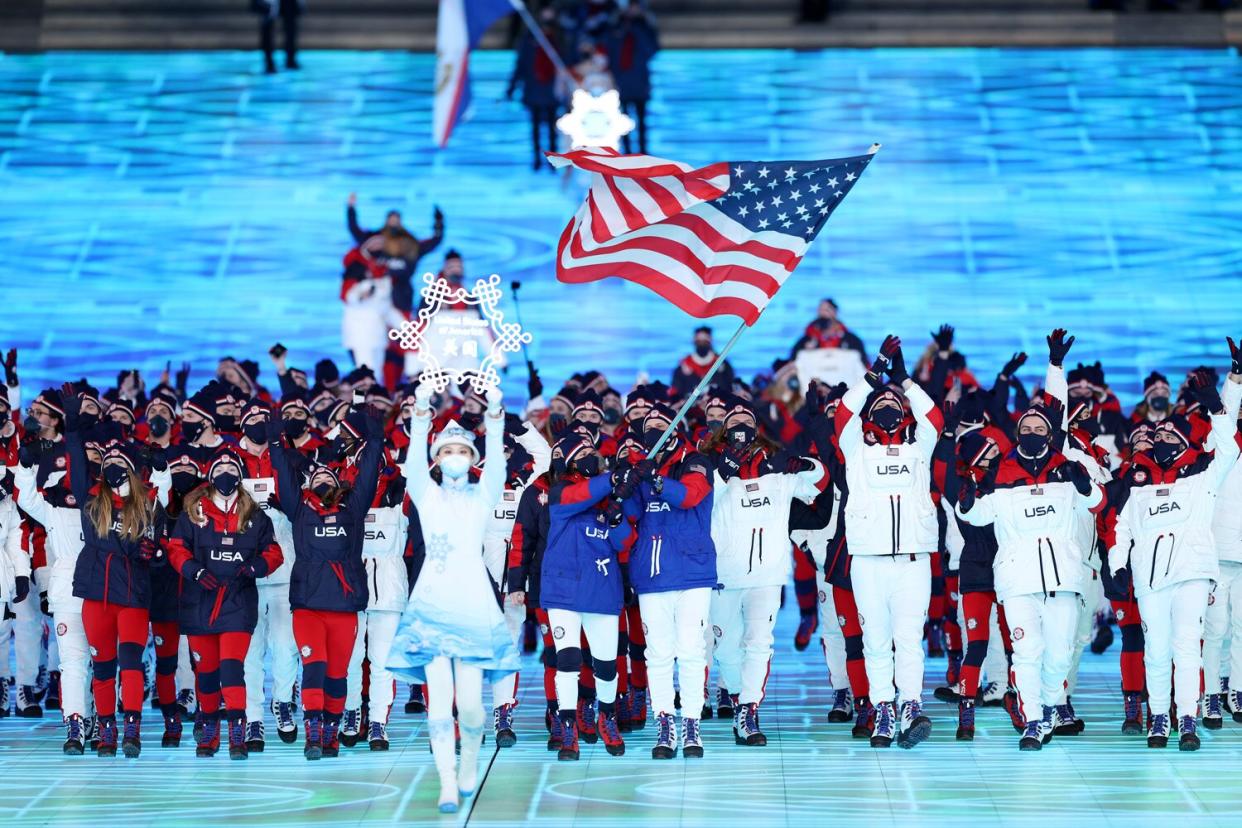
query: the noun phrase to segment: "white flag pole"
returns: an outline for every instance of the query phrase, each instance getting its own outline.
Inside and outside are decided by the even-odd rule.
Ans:
[[[536,42],[554,64],[558,72],[577,89],[580,85],[569,70],[554,46],[548,39],[522,0],[510,0],[510,3],[518,14]]]

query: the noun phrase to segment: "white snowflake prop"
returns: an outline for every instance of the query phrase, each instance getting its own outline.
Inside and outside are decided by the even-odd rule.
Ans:
[[[497,274],[476,281],[473,290],[456,287],[430,273],[424,273],[421,294],[424,301],[416,319],[404,321],[399,328],[390,331],[389,336],[403,348],[417,352],[422,362],[421,381],[430,383],[436,393],[443,393],[451,382],[460,385],[469,382],[476,392],[482,394],[501,383],[496,368],[505,364],[504,353],[516,352],[533,338],[515,323],[505,322],[499,304],[502,294],[500,287],[501,277]],[[477,307],[482,318],[468,317],[447,309],[459,303]]]
[[[571,111],[557,120],[557,128],[569,137],[573,147],[605,147],[616,149],[622,137],[630,133],[635,127],[634,120],[621,111],[618,91],[610,89],[597,97],[584,89],[578,89],[573,94]]]

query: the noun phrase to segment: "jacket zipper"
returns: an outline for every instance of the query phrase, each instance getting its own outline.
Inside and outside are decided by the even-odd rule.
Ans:
[[[894,496],[890,494],[890,518],[891,554],[895,556],[897,553],[897,544],[896,523],[897,521]]]
[[[1165,571],[1163,576],[1167,577],[1169,573],[1173,556],[1176,548],[1175,533],[1170,532],[1169,535],[1171,544]]]
[[[1048,593],[1045,576],[1045,570],[1042,551],[1043,539],[1039,538],[1037,541],[1037,547],[1040,570],[1041,582],[1041,588],[1046,597]]]
[[[759,560],[762,568],[763,562],[763,536],[764,528],[760,526],[759,530]]]
[[[1059,572],[1056,561],[1055,550],[1049,537],[1048,543],[1052,564],[1057,585],[1060,586],[1061,582],[1059,578]]]
[[[753,571],[756,529],[752,528],[752,533],[750,543],[748,573],[754,572]]]
[[[901,496],[899,493],[896,497],[896,517],[895,540],[895,553],[900,552],[901,534],[902,505],[901,500]]]
[[[1164,536],[1162,533],[1157,538],[1153,547],[1151,569],[1149,580],[1149,588],[1154,588],[1154,576],[1156,569],[1156,565],[1158,554],[1159,545]]]

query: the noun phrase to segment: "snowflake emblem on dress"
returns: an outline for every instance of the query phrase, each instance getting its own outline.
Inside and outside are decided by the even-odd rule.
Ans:
[[[423,362],[421,381],[430,383],[435,392],[443,393],[451,382],[460,385],[469,382],[477,394],[500,385],[500,377],[496,369],[504,364],[503,353],[513,353],[532,341],[532,336],[515,323],[506,322],[499,304],[503,294],[500,288],[501,277],[497,274],[476,281],[473,290],[455,286],[429,272],[423,275],[424,286],[421,290],[423,305],[415,319],[404,321],[400,327],[389,331],[389,338],[398,342],[403,349],[417,351]],[[435,347],[429,347],[428,332],[434,318],[443,310],[461,304],[478,308],[484,327],[490,332],[491,344],[480,350],[478,339],[468,336],[463,338],[447,337],[440,343],[440,354]],[[446,365],[441,357],[470,359],[481,358],[476,366]]]
[[[448,557],[452,550],[453,546],[447,533],[430,534],[425,541],[425,551],[426,559],[434,563],[438,573],[443,573],[446,569]]]

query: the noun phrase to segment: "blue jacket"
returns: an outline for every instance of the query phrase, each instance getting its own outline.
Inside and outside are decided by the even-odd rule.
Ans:
[[[650,482],[643,482],[626,505],[626,513],[637,518],[637,537],[630,553],[629,572],[632,585],[638,594],[645,594],[717,586],[716,555],[711,535],[711,517],[713,504],[710,463],[703,455],[690,451],[683,445],[661,466],[662,488],[658,494]]]
[[[623,581],[619,555],[628,529],[623,525],[612,529],[596,520],[600,513],[595,507],[611,490],[610,475],[604,474],[588,479],[583,478],[559,482],[549,492],[549,529],[541,566],[540,607],[546,609],[562,609],[585,613],[618,615],[623,605]]]
[[[378,485],[378,473],[383,447],[381,440],[368,436],[358,459],[358,473],[353,487],[341,502],[332,507],[325,507],[313,493],[301,489],[286,448],[277,440],[270,441],[270,452],[273,468],[277,476],[277,490],[280,506],[292,523],[295,558],[290,577],[289,596],[291,609],[309,609],[338,612],[358,612],[367,609],[369,595],[365,566],[362,559],[365,520]]]

